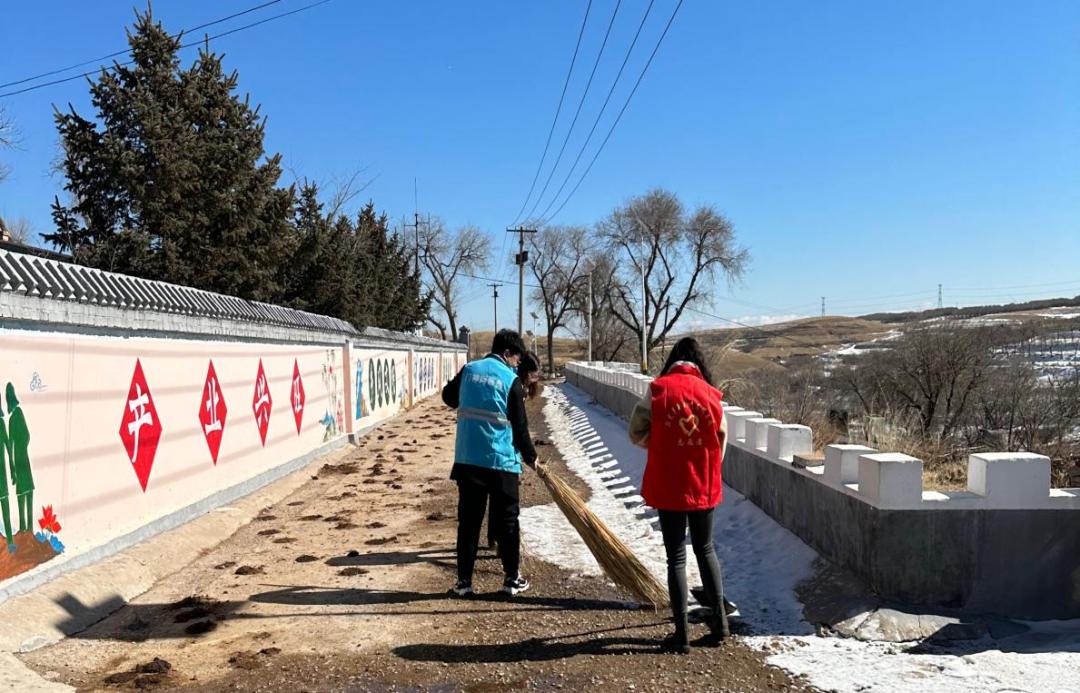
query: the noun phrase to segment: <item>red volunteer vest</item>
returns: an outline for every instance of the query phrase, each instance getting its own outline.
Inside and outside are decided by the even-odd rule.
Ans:
[[[723,413],[721,392],[707,383],[695,367],[688,364],[678,364],[651,384],[652,407],[648,457],[642,485],[642,495],[647,504],[659,510],[688,511],[711,509],[722,501],[721,471],[722,451],[719,435]]]

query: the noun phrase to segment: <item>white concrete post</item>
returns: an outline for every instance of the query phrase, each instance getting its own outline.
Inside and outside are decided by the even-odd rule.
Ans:
[[[1030,508],[1045,505],[1049,498],[1051,475],[1051,462],[1049,457],[1032,453],[1014,452],[972,454],[968,458],[968,490],[986,498],[986,506],[992,508]]]
[[[779,420],[772,418],[759,418],[746,418],[745,425],[746,436],[745,441],[747,445],[753,448],[766,451],[768,442],[768,427],[772,424],[781,424]]]
[[[873,448],[861,445],[844,444],[827,445],[825,452],[824,480],[835,487],[858,482],[858,459],[860,455],[878,452]]]
[[[762,417],[761,412],[745,410],[736,411],[726,410],[724,415],[727,416],[728,430],[728,435],[730,440],[745,440],[746,436],[746,429],[745,424],[747,420]]]
[[[791,424],[773,424],[768,426],[766,431],[767,441],[767,453],[770,457],[786,462],[791,462],[796,454],[813,453],[813,445],[812,430],[805,425]]]
[[[872,503],[883,509],[919,508],[922,500],[922,460],[900,453],[873,453],[860,455],[858,459],[858,475],[859,493]]]

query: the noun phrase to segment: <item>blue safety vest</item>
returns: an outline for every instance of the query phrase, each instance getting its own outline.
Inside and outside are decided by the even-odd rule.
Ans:
[[[467,364],[462,371],[459,399],[455,459],[456,463],[516,473],[521,473],[520,457],[513,445],[513,435],[511,425],[507,417],[509,392],[518,375],[498,356],[490,356]]]

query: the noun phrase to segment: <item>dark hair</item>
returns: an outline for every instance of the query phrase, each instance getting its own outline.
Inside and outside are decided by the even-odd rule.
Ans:
[[[665,376],[675,364],[680,361],[692,363],[697,367],[706,381],[710,384],[714,384],[712,376],[698,342],[692,337],[684,337],[674,345],[660,374]]]
[[[526,352],[526,347],[520,335],[515,331],[507,329],[503,329],[496,333],[493,339],[491,352],[501,356],[504,352],[509,351],[511,356],[523,354]]]
[[[518,375],[523,377],[540,370],[540,359],[536,353],[530,350],[523,354],[522,358],[517,370]]]

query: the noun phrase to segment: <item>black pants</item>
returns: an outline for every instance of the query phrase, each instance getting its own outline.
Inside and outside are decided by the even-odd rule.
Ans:
[[[520,563],[519,514],[519,479],[517,474],[477,468],[467,470],[456,469],[452,478],[456,479],[459,488],[457,549],[458,580],[471,581],[484,517],[490,499],[493,511],[488,521],[494,528],[504,572],[507,577],[517,577]]]
[[[692,544],[707,596],[713,605],[723,605],[722,573],[713,542],[713,522],[714,508],[708,510],[685,512],[659,510],[659,518],[667,556],[669,592],[677,638],[685,639],[688,631],[687,621],[688,597],[685,571],[686,553],[685,542],[688,524]]]

